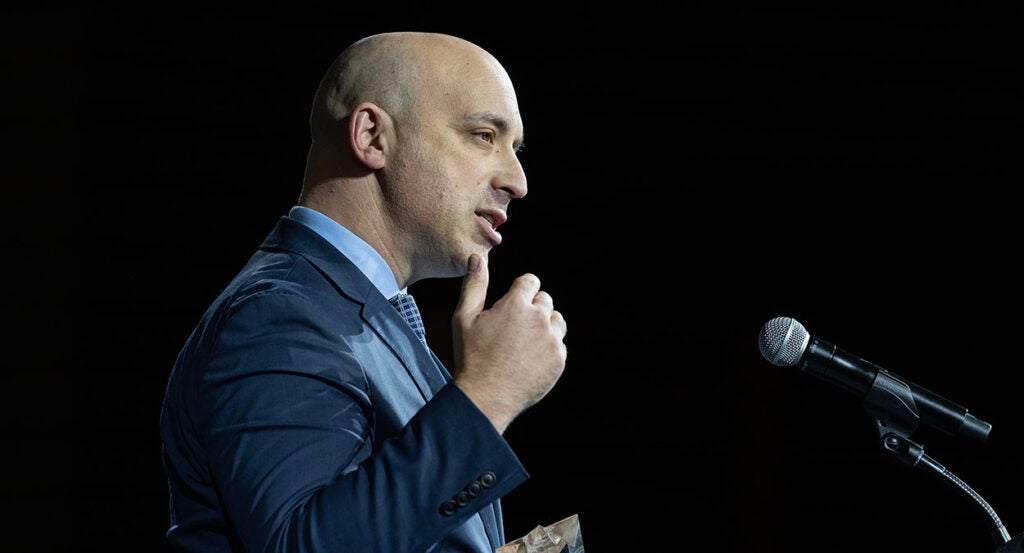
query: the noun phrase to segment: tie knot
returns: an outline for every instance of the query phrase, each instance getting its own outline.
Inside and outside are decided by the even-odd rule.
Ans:
[[[425,343],[425,328],[419,311],[415,301],[412,295],[400,292],[389,299],[390,303],[394,306],[407,322],[419,339]]]

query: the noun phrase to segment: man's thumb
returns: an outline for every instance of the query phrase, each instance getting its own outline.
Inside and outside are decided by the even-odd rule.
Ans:
[[[486,260],[476,253],[470,255],[467,265],[468,269],[463,281],[461,295],[455,313],[465,316],[473,316],[484,310],[489,280],[489,273]]]

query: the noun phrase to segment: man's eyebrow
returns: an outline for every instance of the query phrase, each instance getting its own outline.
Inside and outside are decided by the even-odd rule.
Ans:
[[[469,113],[462,117],[463,122],[468,124],[479,123],[487,123],[498,129],[499,133],[503,134],[507,134],[511,126],[510,122],[505,118],[492,112],[484,112]],[[521,151],[525,145],[525,131],[514,140],[513,145],[516,152]]]

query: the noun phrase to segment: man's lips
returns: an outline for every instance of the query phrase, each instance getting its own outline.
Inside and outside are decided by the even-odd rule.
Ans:
[[[490,210],[486,211],[478,211],[476,214],[487,221],[490,225],[492,229],[496,229],[507,221],[507,217],[503,212]]]
[[[505,214],[499,211],[488,210],[475,212],[479,221],[490,241],[496,245],[501,243],[502,237],[496,230],[499,226],[506,222],[507,218]]]

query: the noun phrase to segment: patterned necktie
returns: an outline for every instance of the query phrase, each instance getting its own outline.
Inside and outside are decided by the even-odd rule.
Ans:
[[[388,299],[391,303],[405,319],[419,339],[425,344],[425,328],[418,308],[412,295],[400,292]]]

